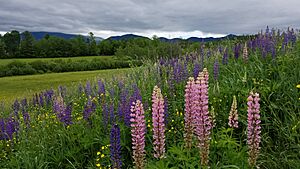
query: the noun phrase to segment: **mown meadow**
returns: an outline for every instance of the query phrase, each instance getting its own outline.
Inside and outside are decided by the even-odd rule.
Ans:
[[[300,61],[300,42],[297,37],[298,33],[291,29],[283,31],[267,30],[253,38],[238,42],[227,41],[218,46],[206,46],[204,42],[197,51],[173,58],[161,58],[154,63],[145,61],[143,65],[131,70],[124,75],[108,79],[89,80],[84,84],[80,84],[69,87],[61,86],[36,93],[30,97],[16,100],[9,111],[3,107],[0,120],[0,151],[0,168],[135,168],[140,169],[189,168],[300,168]]]

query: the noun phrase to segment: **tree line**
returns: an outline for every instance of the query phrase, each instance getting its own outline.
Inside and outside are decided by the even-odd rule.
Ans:
[[[185,40],[181,40],[174,42],[166,42],[161,40],[155,35],[152,39],[146,38],[132,38],[124,40],[118,40],[106,39],[98,43],[96,41],[93,33],[91,31],[88,37],[84,37],[79,35],[77,37],[70,39],[66,39],[54,36],[45,35],[40,41],[35,39],[30,32],[26,31],[21,34],[15,30],[6,33],[2,37],[0,34],[0,58],[43,58],[66,57],[86,56],[105,55],[114,55],[120,58],[124,58],[136,60],[156,59],[162,57],[168,58],[181,55],[188,52],[200,50],[200,42],[190,42]],[[208,46],[215,46],[225,41],[218,41],[205,43]],[[241,40],[249,38],[245,36],[240,36],[235,39]]]

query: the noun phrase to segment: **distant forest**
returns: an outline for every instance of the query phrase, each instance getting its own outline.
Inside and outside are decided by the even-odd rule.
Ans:
[[[94,34],[90,31],[88,38],[79,35],[71,39],[66,39],[54,36],[46,35],[40,40],[35,39],[30,32],[26,31],[22,33],[15,30],[12,31],[0,36],[0,59],[9,58],[44,58],[67,57],[85,56],[106,55],[115,55],[119,57],[124,57],[130,59],[155,59],[162,56],[166,57],[177,56],[187,52],[198,50],[199,46],[199,42],[191,42],[184,40],[179,40],[175,42],[168,42],[161,40],[155,36],[151,39],[143,37],[135,38],[131,38],[123,40],[114,40],[109,38],[97,43],[95,39]],[[233,37],[236,39],[242,39],[249,38],[246,36]],[[211,44],[216,43],[220,43],[218,42],[211,42]]]

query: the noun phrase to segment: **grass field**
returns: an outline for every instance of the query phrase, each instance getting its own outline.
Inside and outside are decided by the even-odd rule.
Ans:
[[[59,58],[29,58],[15,59],[17,58],[11,59],[0,59],[0,66],[6,65],[14,61],[17,61],[24,62],[28,63],[36,61],[45,61],[62,60],[67,60],[71,59],[72,61],[81,60],[91,60],[96,58],[108,60],[108,59],[112,59],[114,57],[112,56],[83,56],[79,57],[75,57]]]
[[[4,101],[6,103],[12,103],[13,100],[17,98],[22,98],[26,96],[30,96],[34,93],[43,90],[52,88],[56,90],[59,85],[71,86],[73,83],[77,84],[82,81],[84,84],[86,80],[99,78],[100,79],[106,78],[110,78],[117,75],[121,75],[129,71],[131,69],[112,69],[108,70],[88,71],[78,72],[56,73],[37,75],[22,76],[6,77],[0,78],[0,101]]]

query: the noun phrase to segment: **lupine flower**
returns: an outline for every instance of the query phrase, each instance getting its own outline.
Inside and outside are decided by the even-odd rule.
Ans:
[[[0,140],[6,140],[6,135],[5,124],[5,120],[2,118],[0,118]]]
[[[91,126],[91,120],[90,118],[93,112],[95,111],[96,107],[95,103],[90,100],[92,99],[88,98],[88,100],[85,106],[84,105],[83,115],[83,119],[85,119]]]
[[[23,118],[23,120],[25,124],[27,129],[30,127],[30,117],[28,112],[27,111],[28,103],[27,105],[27,100],[25,97],[21,102],[21,106]]]
[[[240,54],[240,44],[236,44],[234,47],[234,55],[236,59],[238,59]]]
[[[224,64],[224,65],[228,64],[228,48],[226,47],[223,55],[222,64]],[[195,78],[196,78],[196,77],[195,76]]]
[[[91,85],[90,81],[87,81],[86,84],[85,91],[85,95],[88,96],[86,97],[91,96],[92,92]]]
[[[195,133],[197,137],[198,141],[198,146],[200,150],[201,158],[201,163],[204,167],[208,165],[209,145],[210,135],[212,127],[212,123],[209,115],[208,106],[208,80],[209,76],[208,72],[206,68],[204,68],[203,71],[199,75],[196,82],[196,86],[199,85],[200,93],[199,107],[198,110],[201,110],[197,113],[196,113],[194,126],[195,124]]]
[[[166,125],[168,122],[168,115],[169,117],[168,110],[168,100],[166,95],[164,98],[164,113],[165,121],[164,119],[165,123]]]
[[[197,77],[200,71],[200,64],[199,63],[195,63],[193,72],[194,78],[198,78]]]
[[[14,131],[15,133],[16,131],[16,123],[14,119],[13,119],[11,115],[7,120],[6,122],[6,126],[5,133],[7,137],[7,139],[12,140],[13,138]]]
[[[213,106],[211,106],[211,111],[209,112],[210,114],[211,124],[212,122],[212,127],[213,129],[216,125],[216,114],[215,110]]]
[[[14,115],[15,115],[18,120],[19,118],[19,114],[18,113],[20,108],[20,104],[19,104],[18,100],[15,100],[14,105],[13,103],[13,107]]]
[[[110,155],[112,166],[113,169],[121,169],[122,165],[121,156],[121,151],[120,134],[120,129],[116,123],[111,129],[110,138]]]
[[[185,144],[188,149],[191,149],[192,144],[193,126],[193,114],[192,112],[193,108],[192,103],[193,105],[193,87],[195,84],[193,76],[192,78],[191,76],[188,80],[187,84],[185,88],[185,114],[184,118],[185,124],[184,131],[185,129],[184,136]]]
[[[248,130],[247,137],[247,142],[249,150],[249,157],[248,161],[250,166],[255,166],[258,155],[259,155],[260,147],[259,145],[261,141],[261,135],[260,137],[261,132],[261,128],[260,123],[261,123],[260,116],[260,106],[259,102],[260,98],[259,99],[259,94],[257,93],[250,92],[250,94],[247,100],[249,101],[247,102],[248,108],[248,125],[247,132]]]
[[[163,96],[161,93],[161,89],[156,86],[155,86],[153,91],[152,98],[152,113],[153,133],[153,137],[154,153],[154,157],[157,158],[163,158],[165,154],[165,132],[164,113],[164,101]]]
[[[237,103],[236,96],[233,96],[233,100],[231,108],[228,119],[229,120],[228,125],[232,128],[238,128],[238,116],[237,107]]]
[[[53,106],[53,110],[56,114],[56,115],[60,122],[61,122],[66,126],[68,126],[72,124],[72,118],[71,111],[72,113],[72,108],[71,104],[67,106],[66,106],[62,97],[60,96],[59,96],[55,98]]]
[[[217,81],[218,80],[219,72],[219,64],[217,58],[214,63],[214,80]]]
[[[243,53],[243,58],[244,62],[247,62],[248,60],[248,54],[247,43],[244,44]]]
[[[39,95],[39,106],[42,107],[44,106],[44,101],[43,94],[41,92]]]
[[[131,107],[131,111],[132,113],[130,114],[131,118],[130,120],[131,122],[131,130],[132,142],[133,156],[135,167],[137,169],[143,169],[144,167],[145,161],[144,163],[145,157],[145,134],[146,126],[144,112],[143,106],[140,100],[135,101],[137,102],[133,102],[133,104]]]

